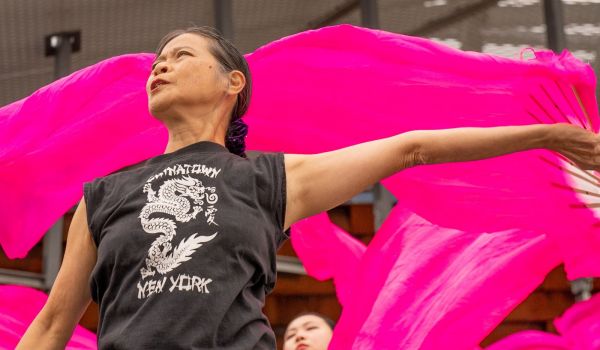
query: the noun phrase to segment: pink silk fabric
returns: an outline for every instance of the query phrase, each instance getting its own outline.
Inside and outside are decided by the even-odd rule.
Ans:
[[[429,350],[449,348],[456,349],[473,349],[522,301],[542,282],[546,274],[560,263],[560,257],[543,234],[514,230],[490,233],[465,232],[436,226],[401,206],[396,206],[364,252],[359,248],[361,243],[328,221],[325,215],[301,221],[295,225],[292,235],[292,244],[310,275],[318,279],[334,278],[337,295],[343,306],[342,314],[336,326],[330,349],[415,349]]]
[[[333,273],[339,269],[305,254],[304,262],[317,274],[335,276],[336,284],[349,286],[347,291],[337,291],[345,307],[333,344],[339,348],[373,346],[379,350],[396,344],[398,334],[402,334],[407,348],[444,348],[449,337],[470,350],[552,267],[564,261],[569,278],[600,275],[600,241],[597,209],[594,204],[598,187],[597,174],[580,172],[551,152],[537,150],[476,162],[424,166],[408,169],[385,180],[383,184],[399,198],[402,208],[394,211],[367,250],[354,241],[338,252],[330,251],[332,261],[347,260],[356,266],[357,276]],[[251,129],[247,141],[249,150],[318,153],[413,130],[567,122],[596,131],[599,127],[593,70],[567,53],[535,52],[535,59],[515,60],[457,50],[420,38],[342,25],[302,33],[275,41],[247,55],[254,81],[252,103],[245,119]],[[24,257],[56,219],[82,197],[82,183],[163,152],[167,131],[149,115],[144,87],[153,57],[149,53],[112,58],[74,73],[43,88],[28,97],[0,109],[0,193],[5,204],[0,212],[0,244],[10,258]],[[338,245],[338,230],[313,217],[315,229],[335,234],[327,244]],[[358,164],[352,171],[369,172]],[[367,282],[362,287],[352,286],[357,281]],[[403,229],[415,232],[405,236]]]
[[[33,288],[9,285],[2,285],[0,288],[0,349],[14,349],[27,329],[30,324],[45,304],[48,298],[46,294]],[[96,340],[96,335],[92,332],[78,325],[77,325],[71,338],[66,347],[67,350],[97,349]]]
[[[554,322],[559,335],[556,335],[538,331],[525,331],[514,334],[486,348],[486,350],[600,350],[600,294],[596,294],[590,299],[586,301],[577,303],[567,310],[561,317],[557,318]]]

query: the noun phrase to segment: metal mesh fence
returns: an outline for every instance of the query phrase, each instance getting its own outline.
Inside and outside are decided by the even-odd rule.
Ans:
[[[82,50],[72,55],[72,69],[76,70],[111,56],[134,52],[152,52],[161,37],[170,30],[191,25],[215,25],[214,4],[212,0],[101,0],[84,2],[75,0],[7,0],[0,3],[0,103],[3,105],[28,95],[36,89],[51,82],[53,78],[53,57],[44,57],[44,37],[53,32],[81,30]],[[541,0],[378,0],[379,27],[387,31],[433,38],[454,47],[516,58],[523,47],[546,47],[546,31]],[[232,0],[233,41],[242,52],[250,52],[273,40],[311,28],[342,23],[361,25],[359,0]],[[598,72],[600,43],[600,0],[563,0],[565,28],[568,48],[578,57],[591,63]]]
[[[201,25],[215,25],[211,0],[179,0],[175,1],[143,0],[108,0],[96,1],[58,0],[39,1],[33,0],[8,0],[0,2],[0,32],[2,36],[0,43],[0,106],[28,95],[38,88],[53,81],[54,77],[54,57],[45,57],[44,37],[54,32],[81,30],[81,51],[72,55],[71,66],[72,70],[77,70],[109,57],[127,53],[140,52],[153,52],[158,41],[165,34],[172,29],[194,24]]]
[[[333,12],[347,1],[343,0],[308,0],[304,1],[292,0],[282,0],[278,1],[268,0],[233,0],[234,43],[244,53],[251,52],[263,45],[274,40],[309,29],[310,23],[318,21],[329,13]],[[344,23],[360,24],[358,7],[354,6],[353,11],[348,15],[335,22]]]

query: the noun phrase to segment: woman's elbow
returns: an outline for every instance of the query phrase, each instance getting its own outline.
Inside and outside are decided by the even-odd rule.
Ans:
[[[419,131],[411,131],[400,135],[401,139],[401,149],[400,154],[402,155],[400,160],[401,164],[399,165],[400,169],[405,169],[417,166],[422,165],[428,164],[424,145],[422,141],[421,136]]]

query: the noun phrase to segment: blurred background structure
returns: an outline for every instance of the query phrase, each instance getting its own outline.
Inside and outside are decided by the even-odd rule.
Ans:
[[[126,53],[153,52],[158,41],[165,33],[173,29],[193,25],[217,26],[245,54],[269,42],[304,30],[343,23],[367,26],[397,33],[433,38],[457,48],[517,58],[523,47],[547,47],[547,33],[564,32],[563,38],[558,39],[558,49],[566,47],[581,59],[600,69],[600,0],[594,0],[458,0],[173,0],[169,1],[149,0],[96,0],[83,2],[75,0],[3,0],[0,4],[0,104],[4,105],[28,95],[38,88],[54,80],[54,57],[45,55],[45,37],[54,33],[77,31],[81,37],[81,50],[71,56],[71,70],[77,70],[109,57]],[[550,9],[555,15],[545,16],[545,9]],[[561,6],[543,6],[556,3]]]
[[[558,51],[567,48],[579,58],[591,64],[598,74],[600,70],[600,0],[250,0],[92,0],[83,2],[76,0],[5,0],[0,3],[0,105],[5,105],[24,97],[60,77],[109,57],[127,53],[153,52],[160,38],[170,30],[195,25],[215,26],[245,54],[271,41],[306,30],[331,25],[346,23],[430,38],[456,48],[516,58],[524,47],[549,48]],[[279,338],[286,324],[296,314],[305,310],[317,311],[336,319],[340,312],[332,284],[318,282],[306,276],[288,242],[280,252],[278,285],[267,301],[265,310]],[[556,269],[536,291],[509,316],[485,341],[484,345],[523,328],[553,331],[552,320],[579,299],[588,298],[594,281],[583,280],[570,284],[560,269]],[[46,290],[50,288],[60,264],[71,213],[66,213],[64,220],[59,221],[25,259],[9,261],[0,251],[0,283],[23,284]],[[348,203],[329,212],[331,218],[342,227],[365,242],[369,241],[395,200],[381,186],[375,186],[371,192],[363,193]],[[97,305],[91,304],[81,323],[92,331],[97,327]],[[596,291],[600,286],[596,280]]]

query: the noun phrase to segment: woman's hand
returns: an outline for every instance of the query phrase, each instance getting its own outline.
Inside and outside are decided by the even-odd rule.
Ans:
[[[577,166],[585,170],[600,170],[600,136],[583,128],[569,124],[563,123],[551,125],[551,136],[548,148],[557,152],[568,158]]]

